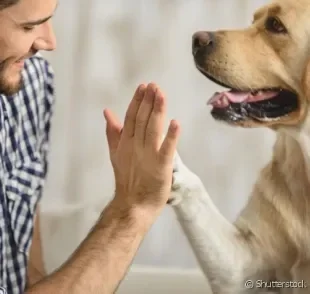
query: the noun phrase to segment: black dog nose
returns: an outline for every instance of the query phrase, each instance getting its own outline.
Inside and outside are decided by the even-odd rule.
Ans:
[[[196,54],[198,50],[203,48],[204,53],[210,53],[214,46],[214,34],[210,32],[203,31],[199,31],[195,33],[192,38],[192,51],[194,55]]]

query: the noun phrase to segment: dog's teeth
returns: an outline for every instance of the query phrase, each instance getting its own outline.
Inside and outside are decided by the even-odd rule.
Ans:
[[[223,96],[222,101],[222,106],[225,107],[229,105],[229,101],[227,97],[225,96]]]
[[[227,107],[230,103],[228,98],[226,96],[222,96],[222,97],[214,102],[214,106],[221,108]]]
[[[265,92],[262,90],[254,90],[256,91],[252,91],[251,94],[252,96],[256,96],[261,95]]]

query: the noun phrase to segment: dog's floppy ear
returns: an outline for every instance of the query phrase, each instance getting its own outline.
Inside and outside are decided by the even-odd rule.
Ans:
[[[305,67],[302,78],[302,88],[303,94],[308,101],[310,101],[310,58],[309,58]]]

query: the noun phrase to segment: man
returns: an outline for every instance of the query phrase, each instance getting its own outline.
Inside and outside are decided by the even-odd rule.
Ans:
[[[114,170],[116,187],[114,197],[104,210],[91,232],[65,264],[49,276],[44,277],[40,243],[39,221],[37,208],[47,171],[47,158],[50,124],[54,102],[53,91],[53,73],[49,64],[36,53],[41,50],[55,50],[56,43],[50,21],[57,5],[57,0],[0,0],[0,173],[0,284],[9,294],[66,293],[113,293],[123,278],[143,238],[165,205],[169,197],[172,178],[173,159],[179,135],[179,127],[176,121],[172,121],[166,136],[162,142],[163,125],[166,114],[166,101],[159,88],[153,84],[139,86],[128,108],[123,127],[110,110],[105,110],[104,115],[107,124],[106,129],[111,161]]]

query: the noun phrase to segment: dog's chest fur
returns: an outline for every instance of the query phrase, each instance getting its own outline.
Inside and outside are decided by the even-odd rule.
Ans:
[[[267,187],[271,188],[265,195],[269,195],[269,200],[279,213],[274,230],[280,229],[279,233],[286,231],[287,236],[281,236],[283,239],[278,248],[282,254],[278,256],[282,261],[282,265],[286,265],[287,270],[280,268],[276,272],[277,280],[303,282],[303,285],[308,285],[308,288],[282,289],[281,293],[310,293],[310,197],[309,166],[307,161],[310,161],[299,142],[288,136],[279,137],[275,147],[275,154],[272,162],[266,168],[264,172],[265,180],[269,181]]]

